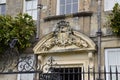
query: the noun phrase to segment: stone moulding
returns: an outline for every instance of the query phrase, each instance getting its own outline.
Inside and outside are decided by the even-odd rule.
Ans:
[[[37,45],[33,48],[33,50],[35,54],[45,53],[49,53],[53,52],[51,53],[58,52],[63,52],[68,51],[66,52],[73,51],[91,51],[89,50],[94,51],[95,49],[95,44],[90,38],[83,34],[79,32],[75,31],[72,29],[71,28],[68,22],[64,21],[59,21],[61,22],[57,23],[57,27],[54,32],[51,32],[51,33],[47,35],[39,41]]]
[[[66,45],[68,46],[64,45],[63,46],[58,44],[52,43],[52,41],[50,40],[54,39],[52,35],[55,34],[53,32],[49,34],[39,41],[37,45],[33,48],[33,50],[35,54],[46,53],[54,53],[59,52],[57,53],[62,52],[66,51],[64,52],[68,51],[67,52],[71,51],[69,52],[74,51],[95,51],[96,50],[95,45],[95,43],[89,38],[83,34],[78,32],[74,31],[74,35],[75,34],[78,39],[79,37],[79,40],[75,40],[77,41],[70,44]],[[80,39],[85,43],[86,44],[80,44]],[[66,43],[68,43],[67,41]]]
[[[79,12],[71,14],[60,15],[50,16],[44,18],[44,20],[45,22],[53,20],[58,20],[72,17],[79,17],[92,16],[93,12],[91,11],[82,11],[84,12]]]

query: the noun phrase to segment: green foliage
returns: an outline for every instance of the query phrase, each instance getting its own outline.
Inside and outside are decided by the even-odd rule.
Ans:
[[[20,50],[18,51],[22,51],[28,47],[32,46],[31,45],[31,40],[35,33],[35,26],[34,22],[35,23],[31,16],[30,16],[27,14],[20,14],[15,17],[14,18],[10,16],[0,16],[0,53],[4,53],[4,52],[7,48],[8,50],[9,44],[11,41],[11,40],[15,38],[16,39],[18,39],[18,41],[16,45],[14,46],[16,47]]]
[[[113,13],[109,15],[110,19],[110,27],[111,27],[114,34],[120,37],[120,6],[117,2],[113,8],[112,12]]]

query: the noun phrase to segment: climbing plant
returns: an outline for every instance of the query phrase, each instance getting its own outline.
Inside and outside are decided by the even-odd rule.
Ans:
[[[31,46],[31,40],[32,38],[35,34],[35,29],[36,31],[35,27],[35,23],[31,16],[30,16],[27,14],[19,14],[15,17],[12,17],[8,15],[4,16],[0,16],[0,54],[5,52],[5,50],[7,50],[10,46],[11,41],[14,39],[18,40],[17,41],[16,45],[14,47],[18,48],[19,51],[24,51],[26,48]]]
[[[109,14],[109,25],[111,28],[113,33],[118,36],[120,37],[120,6],[117,2],[114,6],[111,14]]]

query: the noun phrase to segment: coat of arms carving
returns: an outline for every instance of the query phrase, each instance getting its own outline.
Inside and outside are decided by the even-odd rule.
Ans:
[[[61,22],[57,23],[57,27],[53,33],[52,35],[53,37],[49,39],[45,42],[46,43],[42,45],[41,50],[46,51],[50,50],[51,48],[56,46],[59,47],[68,47],[74,45],[80,48],[88,48],[89,46],[87,42],[81,38],[74,34],[73,28],[72,30],[69,24],[69,22],[63,21],[59,21]]]

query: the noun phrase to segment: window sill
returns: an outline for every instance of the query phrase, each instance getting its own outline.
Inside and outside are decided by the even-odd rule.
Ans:
[[[92,16],[93,12],[91,11],[82,11],[84,12],[80,12],[71,14],[60,15],[50,16],[44,18],[44,21],[47,21],[56,20],[68,18],[75,17],[79,17]]]

